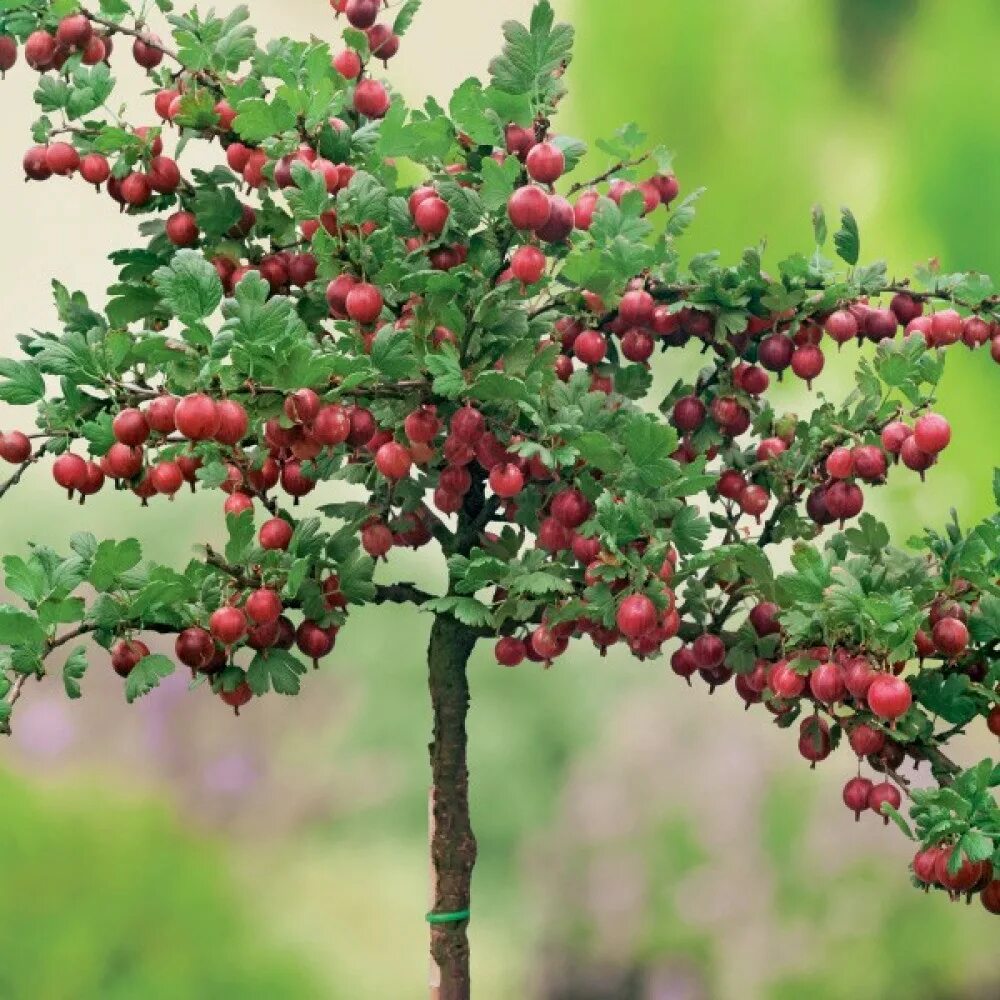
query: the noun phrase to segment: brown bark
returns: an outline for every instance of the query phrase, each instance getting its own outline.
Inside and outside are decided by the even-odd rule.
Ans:
[[[469,706],[467,664],[476,642],[476,633],[448,615],[437,615],[432,628],[428,656],[430,690],[433,708],[434,734],[430,749],[433,784],[433,817],[431,847],[433,871],[433,912],[439,914],[457,913],[470,908],[471,878],[476,859],[477,847],[469,813],[466,722]],[[467,931],[468,920],[430,924],[430,951],[439,973],[438,997],[442,1000],[469,1000],[471,994],[470,953]]]

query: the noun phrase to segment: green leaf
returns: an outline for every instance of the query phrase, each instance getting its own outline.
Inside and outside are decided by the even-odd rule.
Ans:
[[[240,102],[237,109],[238,113],[234,121],[234,129],[244,141],[259,142],[272,136],[278,135],[295,127],[295,114],[286,102],[281,98],[277,98],[270,104],[259,98],[250,98]]]
[[[141,557],[141,549],[139,541],[133,538],[120,542],[107,540],[100,543],[94,556],[94,560],[88,578],[90,583],[99,591],[105,592],[114,588],[118,583],[121,575],[139,564]]]
[[[15,405],[31,405],[42,399],[45,392],[44,380],[37,366],[30,362],[20,362],[7,359],[0,359],[0,374],[6,381],[0,383],[0,401]]]
[[[159,686],[160,681],[174,672],[175,666],[173,660],[166,656],[158,654],[142,657],[129,674],[126,680],[125,689],[126,700],[130,704],[150,691]]]
[[[433,393],[449,398],[456,398],[462,395],[466,390],[467,386],[457,353],[450,349],[442,349],[434,353],[429,353],[425,359],[425,365],[433,377]]]
[[[838,256],[851,266],[857,264],[860,254],[860,237],[856,219],[849,208],[843,207],[841,211],[841,228],[833,235],[834,243]]]
[[[463,623],[471,627],[484,627],[491,623],[491,610],[483,603],[472,597],[445,596],[428,601],[423,607],[427,611],[437,614],[450,614]]]
[[[400,8],[393,23],[392,30],[395,35],[402,37],[411,25],[413,20],[421,5],[421,0],[407,0]]]
[[[630,420],[623,435],[627,454],[636,468],[639,478],[649,487],[653,488],[665,485],[670,476],[672,464],[670,455],[678,446],[678,436],[673,428],[646,416],[637,416]]]
[[[489,211],[496,212],[506,205],[514,189],[520,170],[520,165],[515,157],[506,157],[503,163],[499,164],[491,158],[484,159],[481,168],[483,181],[480,193],[484,204]]]
[[[0,646],[25,647],[35,650],[39,650],[43,647],[46,637],[43,629],[35,617],[8,605],[0,605]]]
[[[201,251],[190,249],[182,249],[177,252],[170,264],[155,271],[154,281],[166,305],[183,321],[192,322],[206,318],[217,309],[223,299],[223,287],[216,269],[205,257]]]
[[[235,564],[243,563],[253,543],[255,535],[255,528],[253,512],[249,510],[238,514],[226,514],[226,521],[229,537],[225,550],[225,556],[228,562]]]
[[[828,235],[827,223],[824,210],[821,205],[817,204],[812,207],[811,215],[815,241],[818,249],[825,245]]]
[[[622,457],[614,441],[607,435],[598,431],[587,431],[571,441],[573,446],[587,464],[592,465],[604,472],[614,473],[620,470],[622,463]]]
[[[298,694],[301,688],[301,677],[307,669],[305,664],[289,652],[275,648],[256,654],[247,671],[247,682],[254,694],[260,696],[272,689],[278,694],[291,696]]]
[[[68,697],[75,700],[81,697],[81,690],[79,682],[83,677],[88,667],[86,648],[78,645],[69,655],[63,666],[63,681],[65,690]]]
[[[531,94],[544,103],[563,93],[564,87],[555,72],[570,62],[574,35],[571,26],[554,23],[554,12],[548,0],[541,0],[533,9],[529,27],[509,20],[502,26],[506,43],[502,55],[491,61],[490,70],[493,83],[500,90],[514,94]]]

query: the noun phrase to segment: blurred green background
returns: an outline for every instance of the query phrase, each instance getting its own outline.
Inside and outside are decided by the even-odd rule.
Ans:
[[[126,711],[117,682],[96,656],[81,702],[67,703],[57,678],[28,687],[0,761],[0,996],[14,1000],[102,1000],[123,998],[416,998],[426,996],[426,750],[429,728],[422,655],[428,622],[414,611],[390,609],[354,614],[333,658],[297,701],[267,699],[236,718],[176,677],[138,707]],[[984,998],[1000,996],[996,919],[909,888],[906,842],[870,817],[856,826],[839,799],[853,763],[842,754],[810,773],[789,737],[742,709],[732,694],[689,690],[659,662],[601,659],[581,646],[551,671],[500,671],[484,648],[472,666],[473,807],[480,846],[472,929],[477,996],[484,1000],[695,1000],[699,998]],[[556,5],[579,29],[571,99],[557,127],[592,142],[630,119],[674,150],[682,187],[709,186],[686,244],[690,253],[717,247],[728,257],[766,237],[772,266],[785,251],[811,249],[810,206],[850,204],[859,218],[864,257],[887,256],[896,274],[936,255],[946,270],[978,268],[1000,277],[1000,130],[993,121],[1000,85],[992,58],[1000,32],[1000,8],[990,0],[712,0],[566,1]],[[30,75],[20,66],[1,89],[2,189],[19,195],[7,208],[11,239],[0,253],[8,321],[0,337],[6,355],[18,331],[51,323],[47,284],[53,274],[98,296],[111,275],[102,255],[131,238],[133,223],[111,216],[76,185],[16,188],[29,121]],[[952,351],[940,404],[955,426],[955,443],[921,489],[912,477],[876,498],[902,540],[922,523],[940,524],[953,505],[967,521],[990,512],[1000,368],[960,347]],[[180,564],[194,543],[219,535],[217,498],[158,505],[146,513],[110,494],[70,510],[38,473],[2,504],[3,552],[21,550],[31,537],[58,546],[77,528],[145,537],[148,556]],[[531,3],[429,0],[394,65],[394,78],[411,97],[446,94],[498,49],[500,20],[526,15]],[[265,33],[333,34],[327,3],[320,0],[250,1]],[[403,554],[391,571],[433,586],[441,567]],[[850,387],[847,355],[818,384],[834,398]],[[667,358],[657,375],[670,382],[694,361]],[[997,749],[982,737],[961,750],[967,761]],[[790,406],[805,409],[809,400],[792,386],[782,390]]]

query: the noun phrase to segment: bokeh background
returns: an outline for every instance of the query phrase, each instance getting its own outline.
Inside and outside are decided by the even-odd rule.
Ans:
[[[0,745],[0,996],[14,1000],[414,998],[426,996],[426,745],[429,729],[422,656],[428,622],[414,611],[390,609],[355,614],[329,663],[297,700],[265,699],[236,719],[203,689],[190,694],[179,675],[130,711],[110,670],[96,656],[81,702],[66,701],[58,677],[27,687],[12,739]],[[695,1000],[699,998],[990,998],[1000,995],[1000,951],[995,917],[912,891],[906,878],[907,844],[871,817],[856,826],[838,794],[852,764],[842,754],[811,773],[790,739],[728,694],[689,690],[660,661],[602,660],[581,647],[550,671],[499,671],[485,648],[472,664],[473,809],[481,846],[472,932],[480,1000]],[[765,237],[772,265],[784,251],[811,250],[810,206],[851,204],[860,221],[864,256],[886,256],[898,274],[935,255],[947,270],[978,268],[1000,277],[1000,129],[994,120],[1000,89],[993,58],[1000,35],[1000,7],[992,0],[712,0],[561,0],[558,11],[575,22],[580,36],[561,130],[593,142],[631,119],[674,150],[682,187],[709,186],[686,244],[691,253],[717,246],[729,257]],[[16,333],[52,324],[51,276],[98,299],[113,274],[104,255],[134,238],[134,225],[76,182],[22,186],[19,163],[31,119],[32,76],[21,64],[0,88],[0,181],[6,237],[0,244],[3,355],[14,352]],[[955,443],[921,489],[912,476],[878,496],[901,542],[923,523],[940,524],[953,506],[967,522],[990,513],[1000,368],[960,347],[952,352],[940,404],[956,426]],[[3,501],[0,523],[3,552],[22,551],[30,538],[62,547],[73,529],[143,536],[148,556],[182,565],[194,544],[220,534],[216,497],[140,510],[110,491],[80,509],[67,507],[41,469]],[[502,19],[527,16],[530,0],[429,0],[393,64],[394,80],[411,98],[445,96],[498,50]],[[263,34],[336,35],[325,0],[249,0]],[[432,561],[403,555],[391,570],[431,586],[441,577]],[[834,398],[850,389],[845,361],[831,363],[819,386]],[[666,358],[657,373],[670,382],[694,363]],[[983,737],[962,748],[967,761],[997,750]],[[142,85],[125,58],[119,99]],[[787,403],[804,411],[810,400],[789,386]],[[152,116],[148,103],[132,99],[135,120]]]

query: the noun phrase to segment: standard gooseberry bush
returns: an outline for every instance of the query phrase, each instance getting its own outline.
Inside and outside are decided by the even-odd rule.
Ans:
[[[171,32],[158,37],[127,1],[1,0],[0,67],[34,69],[39,117],[23,164],[28,181],[96,186],[112,209],[138,218],[139,242],[111,254],[119,276],[100,306],[55,282],[57,331],[21,335],[22,359],[0,361],[0,399],[33,410],[35,426],[0,435],[0,456],[15,467],[3,495],[43,459],[70,500],[117,488],[156,512],[189,489],[218,492],[229,543],[177,568],[143,563],[139,541],[74,534],[63,552],[43,545],[4,560],[7,587],[21,603],[0,607],[2,727],[31,680],[60,665],[68,697],[80,698],[89,659],[118,672],[130,703],[181,665],[191,670],[193,695],[251,711],[254,698],[299,694],[311,663],[335,670],[334,642],[357,605],[414,602],[432,617],[428,678],[434,713],[431,949],[443,998],[469,996],[470,879],[477,851],[469,816],[466,756],[467,662],[478,640],[490,639],[500,666],[554,665],[576,640],[627,650],[711,691],[731,690],[767,722],[794,731],[800,755],[814,767],[843,743],[844,804],[858,819],[893,821],[914,843],[913,884],[1000,911],[999,766],[957,764],[949,746],[965,733],[1000,733],[1000,517],[964,530],[957,520],[898,549],[865,502],[891,475],[930,477],[952,431],[932,406],[948,348],[1000,358],[1000,300],[987,276],[925,269],[912,280],[890,281],[884,263],[861,265],[858,224],[846,209],[831,239],[822,210],[813,212],[814,248],[763,271],[759,246],[728,266],[711,253],[684,260],[678,248],[700,191],[682,198],[669,156],[629,125],[598,145],[608,166],[597,178],[569,180],[586,149],[553,128],[573,35],[540,0],[527,27],[510,22],[488,83],[467,79],[448,102],[409,107],[377,77],[416,14],[417,0],[386,10],[375,0],[333,0],[330,28],[343,39],[258,43],[244,7],[222,19],[155,1]],[[842,401],[818,395],[807,417],[774,410],[767,397],[776,379],[820,380],[828,353],[856,351],[855,389]],[[386,576],[379,563],[396,547],[434,545],[448,563],[447,591],[434,595]],[[114,112],[112,65],[132,58],[149,74],[139,120]],[[698,375],[651,399],[653,355],[663,367],[703,357]],[[174,636],[176,660],[149,651],[151,632]],[[197,145],[216,159],[211,170],[183,164]],[[87,635],[106,655],[74,643]]]

